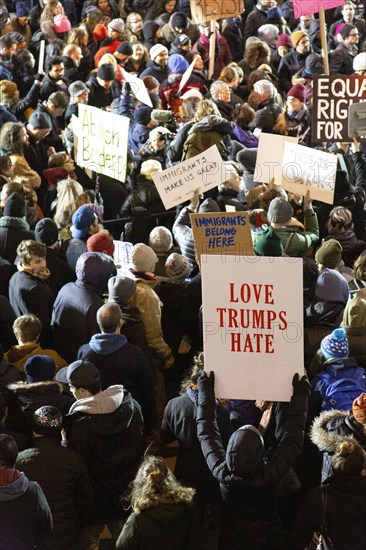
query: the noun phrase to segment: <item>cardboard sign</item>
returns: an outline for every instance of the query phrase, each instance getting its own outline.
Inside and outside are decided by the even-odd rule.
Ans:
[[[233,17],[241,15],[244,10],[244,0],[190,0],[190,8],[193,22],[197,24],[208,21],[222,19],[228,17]]]
[[[331,76],[320,76],[314,77],[313,86],[313,98],[312,119],[311,123],[312,129],[312,142],[351,142],[352,139],[348,131],[348,114],[350,105],[361,102],[366,102],[366,77],[361,75],[339,76],[333,75]]]
[[[166,209],[169,209],[189,200],[193,195],[194,191],[199,188],[202,193],[216,186],[226,180],[225,167],[218,149],[215,144],[204,152],[163,171],[153,173],[153,180],[158,191],[161,199]]]
[[[143,81],[135,75],[129,73],[122,68],[122,73],[125,79],[131,86],[131,90],[134,94],[136,98],[139,101],[150,107],[153,107],[149,94],[145,85]]]
[[[218,398],[247,399],[259,399],[273,401],[289,401],[292,393],[292,378],[295,373],[303,374],[303,289],[302,276],[303,262],[301,258],[244,257],[238,261],[232,256],[227,256],[224,264],[220,256],[208,256],[206,262],[202,264],[203,326],[205,365],[205,371],[215,371],[215,393]]]
[[[294,17],[299,20],[300,16],[315,14],[319,12],[321,7],[325,10],[331,9],[339,6],[343,6],[345,0],[293,0]]]
[[[110,177],[122,182],[125,181],[127,161],[127,142],[129,122],[128,117],[117,115],[107,112],[95,107],[79,104],[79,126],[77,164],[82,167]]]
[[[234,213],[222,212],[218,213],[190,214],[191,222],[197,255],[201,264],[205,262],[205,255],[234,255],[238,257],[251,256],[254,254],[248,213],[243,211]]]
[[[334,190],[337,166],[337,156],[329,153],[287,142],[284,148],[282,184],[285,189],[293,193],[305,196],[306,192],[309,190],[312,198],[329,204],[333,204]]]
[[[269,183],[274,178],[276,185],[281,185],[282,175],[282,165],[284,149],[284,146],[287,141],[296,144],[298,143],[298,138],[294,137],[284,136],[265,133],[261,133],[259,136],[258,149],[254,177],[254,181],[260,183]]]

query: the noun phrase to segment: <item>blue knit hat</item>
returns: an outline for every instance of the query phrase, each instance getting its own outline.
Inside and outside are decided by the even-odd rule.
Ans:
[[[169,58],[168,63],[168,67],[171,72],[175,74],[182,74],[189,68],[189,64],[188,62],[182,55],[178,54],[172,54]]]
[[[56,371],[56,365],[54,361],[51,357],[44,355],[36,355],[29,358],[26,362],[24,366],[24,371],[26,375],[28,382],[33,383],[44,381],[50,381],[54,378]]]
[[[348,357],[349,353],[348,339],[347,339],[345,330],[342,328],[337,328],[329,335],[324,338],[321,342],[321,351],[326,359],[344,359]]]

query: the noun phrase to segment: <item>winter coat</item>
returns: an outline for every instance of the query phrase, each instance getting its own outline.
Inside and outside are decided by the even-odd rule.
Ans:
[[[121,85],[118,80],[114,79],[112,86],[107,90],[100,86],[96,79],[96,75],[94,75],[88,80],[87,84],[89,88],[89,94],[88,105],[98,107],[103,109],[104,108],[111,105],[114,99],[119,98],[121,91]]]
[[[122,334],[105,334],[99,333],[93,335],[89,343],[80,347],[77,358],[92,362],[100,371],[101,377],[102,389],[106,389],[110,386],[115,385],[123,385],[131,394],[141,407],[144,418],[147,420],[153,415],[155,407],[155,386],[152,368],[141,350],[127,341],[126,337]]]
[[[311,52],[307,52],[306,54],[300,54],[294,49],[289,52],[283,56],[280,62],[278,69],[278,75],[280,83],[280,88],[282,93],[286,94],[291,89],[292,85],[292,78],[299,70],[304,68],[305,64],[306,58]]]
[[[274,98],[270,98],[259,105],[257,112],[256,110],[255,116],[251,124],[252,129],[258,128],[267,133],[274,133],[273,128],[276,122],[279,115],[282,111],[281,107]]]
[[[229,45],[225,37],[220,34],[219,31],[216,31],[215,60],[214,65],[213,78],[217,79],[224,68],[233,61],[233,59]],[[209,57],[210,43],[209,39],[206,35],[202,34],[193,46],[192,51],[197,52],[202,58],[206,67],[208,67],[209,61]]]
[[[172,231],[175,239],[181,251],[181,254],[186,257],[192,266],[196,266],[196,252],[194,240],[193,235],[193,231],[191,227],[189,214],[193,212],[186,205],[180,212],[177,217],[174,223]]]
[[[50,275],[46,282],[50,288],[54,296],[56,296],[61,288],[67,283],[75,281],[75,273],[67,263],[61,256],[57,250],[47,247],[46,252],[46,261],[47,267],[50,271]]]
[[[209,502],[210,498],[217,495],[219,487],[218,483],[214,478],[208,468],[197,437],[197,426],[196,422],[197,412],[197,391],[189,388],[187,392],[170,400],[166,406],[161,426],[161,440],[165,443],[179,442],[179,449],[174,470],[174,474],[183,485],[195,488],[197,492],[196,501],[200,504],[204,501]],[[225,448],[232,433],[229,413],[216,401],[217,423]]]
[[[139,76],[139,78],[143,78],[145,76],[152,76],[156,78],[160,85],[168,76],[169,72],[167,66],[163,67],[162,67],[154,62],[155,61],[150,60],[147,64],[147,65],[146,69],[141,72]]]
[[[161,29],[162,36],[166,43],[170,44],[176,39],[179,34],[172,26],[171,21],[167,22]],[[185,34],[190,38],[192,45],[197,41],[199,37],[199,32],[198,27],[195,23],[194,25],[189,19],[188,24],[188,28],[184,30],[184,34]]]
[[[72,59],[68,56],[62,56],[62,59],[64,67],[64,78],[68,80],[67,81],[71,83],[76,81],[79,80],[83,80],[83,74],[80,72],[79,68]]]
[[[340,43],[336,48],[330,55],[329,68],[330,74],[339,75],[350,75],[354,74],[353,63],[354,55],[352,55],[350,51],[344,43]]]
[[[276,484],[289,470],[302,449],[307,409],[307,397],[302,395],[292,395],[284,434],[275,453],[268,462],[264,461],[257,438],[249,438],[244,452],[238,445],[237,441],[240,437],[240,429],[233,434],[225,451],[216,421],[214,392],[211,380],[207,379],[198,382],[197,434],[208,466],[215,479],[219,480],[224,506],[220,544],[222,549],[238,550],[242,549],[244,539],[247,550],[268,550],[280,547],[281,527],[276,505]]]
[[[184,144],[190,130],[194,124],[193,122],[188,122],[179,128],[179,129],[173,141],[171,142],[167,152],[167,167],[169,167],[180,162],[182,157]]]
[[[140,313],[138,309],[127,304],[128,305],[119,305],[122,313],[123,325],[120,333],[125,335],[129,343],[139,348],[150,363],[151,358],[150,354],[151,354],[147,341],[145,327]]]
[[[133,512],[128,519],[118,539],[116,546],[116,550],[127,550],[135,548],[141,550],[180,550],[198,550],[202,547],[199,543],[199,528],[193,506],[182,502],[178,502],[173,504],[158,504],[145,509],[140,512]]]
[[[22,381],[22,376],[18,369],[12,365],[9,364],[5,361],[3,359],[0,363],[0,393],[5,390],[7,385],[21,381]]]
[[[127,489],[129,484],[134,478],[144,451],[143,424],[141,410],[138,404],[122,386],[116,385],[98,393],[92,397],[81,399],[72,405],[68,414],[65,419],[66,430],[70,446],[80,453],[84,459],[92,482],[96,515],[94,519],[94,523],[103,523],[110,518],[121,517],[123,510],[120,503],[120,495]]]
[[[44,493],[51,510],[53,519],[53,532],[46,538],[47,547],[57,550],[77,550],[79,538],[84,524],[92,510],[92,490],[85,464],[80,455],[71,449],[62,447],[59,440],[55,438],[42,436],[35,438],[32,446],[18,454],[16,468],[24,472],[28,478],[38,482]]]
[[[3,348],[3,350],[8,350],[11,346],[16,344],[16,340],[12,328],[13,324],[16,318],[13,308],[12,308],[8,299],[6,296],[0,295],[0,344]]]
[[[332,410],[330,411],[324,411],[315,419],[311,428],[310,435],[311,440],[323,454],[323,462],[321,478],[322,482],[333,474],[331,463],[331,457],[334,453],[339,443],[346,441],[350,438],[351,442],[354,438],[366,451],[366,436],[363,425],[356,421],[352,414],[348,411]]]
[[[24,372],[24,365],[27,360],[31,357],[35,355],[46,355],[52,358],[55,362],[57,370],[68,365],[68,363],[55,351],[51,349],[45,349],[40,346],[38,342],[22,345],[15,345],[9,349],[4,355],[4,359],[10,363],[17,368],[20,372]]]
[[[268,23],[268,11],[262,9],[260,1],[259,0],[255,7],[249,14],[247,18],[245,23],[243,35],[243,39],[244,45],[249,37],[253,36],[257,36],[258,30],[261,26]]]
[[[42,82],[40,93],[40,97],[41,101],[47,100],[51,94],[58,91],[62,91],[68,95],[69,95],[68,90],[68,86],[72,82],[63,77],[55,79],[46,74]]]
[[[132,121],[129,128],[128,137],[128,146],[132,149],[135,154],[137,154],[140,148],[146,143],[149,138],[149,134],[151,130],[151,128],[143,124],[134,122]]]
[[[11,162],[14,168],[14,177],[11,179],[16,182],[31,188],[32,189],[38,189],[41,184],[41,177],[36,171],[31,168],[23,155],[16,153],[10,153]]]
[[[47,550],[46,540],[52,530],[53,524],[51,511],[44,494],[39,484],[33,481],[29,481],[25,474],[16,470],[10,470],[4,468],[0,477],[0,544],[4,549],[29,550]],[[5,475],[9,472],[8,482],[4,479]]]
[[[138,181],[137,188],[131,191],[124,203],[122,205],[119,214],[120,218],[129,217],[133,217],[136,207],[142,207],[152,213],[157,213],[164,212],[165,208],[162,202],[159,194],[153,181],[144,178],[138,175]],[[141,126],[140,124],[135,126]]]
[[[221,34],[227,41],[229,45],[230,49],[233,59],[233,61],[237,63],[243,59],[244,48],[243,45],[243,37],[242,32],[240,28],[240,24],[237,25],[232,18],[226,18],[226,25],[224,29]]]

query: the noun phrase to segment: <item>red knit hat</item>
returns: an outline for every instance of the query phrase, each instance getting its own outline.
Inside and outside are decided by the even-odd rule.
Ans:
[[[101,231],[88,238],[87,243],[87,248],[88,252],[103,252],[109,255],[113,258],[113,254],[115,248],[113,240],[109,233],[105,231]]]
[[[303,84],[297,83],[299,84],[296,84],[289,90],[287,94],[287,98],[291,96],[297,98],[299,101],[304,102],[305,98],[305,88]]]
[[[293,45],[290,36],[284,33],[278,36],[276,43],[276,48],[278,48],[280,46],[287,46],[287,47],[292,49],[293,47]]]
[[[353,415],[357,422],[361,423],[362,424],[366,424],[366,393],[362,393],[360,396],[353,401],[352,411]]]

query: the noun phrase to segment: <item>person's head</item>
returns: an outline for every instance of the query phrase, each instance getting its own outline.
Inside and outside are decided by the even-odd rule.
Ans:
[[[18,453],[18,448],[17,444],[15,440],[12,436],[5,434],[0,434],[0,467],[11,469],[15,468],[15,465]]]
[[[115,77],[115,72],[114,68],[112,64],[102,64],[104,65],[100,65],[97,71],[97,77],[96,79],[99,85],[106,90],[108,90],[113,84]]]
[[[342,247],[339,241],[333,239],[329,239],[324,242],[317,250],[315,256],[315,260],[318,265],[320,271],[326,268],[334,269],[338,266],[342,259]]]
[[[359,41],[359,32],[357,28],[353,25],[346,23],[339,33],[341,36],[345,45],[348,47],[355,46]]]
[[[158,262],[158,258],[156,254],[152,248],[142,243],[137,243],[133,248],[131,254],[131,264],[134,270],[139,272],[143,272],[154,273],[156,264]]]
[[[196,113],[193,119],[193,122],[197,122],[201,120],[205,117],[209,115],[213,115],[221,117],[220,110],[219,112],[218,108],[215,103],[211,100],[207,99],[204,99],[198,102],[197,106]]]
[[[59,409],[53,406],[46,405],[38,408],[30,417],[30,423],[33,433],[36,437],[40,436],[54,438],[60,441],[61,432],[63,421],[62,415]]]
[[[6,80],[0,80],[0,105],[3,105],[11,109],[13,107],[14,107],[19,100],[20,94],[19,96],[19,91],[17,85],[13,82]]]
[[[327,229],[329,234],[334,233],[343,233],[347,231],[353,227],[352,214],[350,210],[341,206],[337,206],[333,208],[329,215],[329,218],[327,222]]]
[[[56,56],[56,57],[51,58],[48,64],[47,68],[47,72],[50,77],[57,80],[63,77],[64,73],[64,66],[63,61],[61,57]]]
[[[281,58],[285,55],[292,49],[293,45],[291,39],[287,34],[283,33],[278,36],[276,43],[277,52]]]
[[[76,211],[73,215],[72,220],[71,232],[74,238],[80,239],[84,239],[89,235],[93,235],[99,231],[99,226],[97,217],[92,208],[85,205],[81,205]]]
[[[108,35],[108,36],[114,40],[120,40],[125,31],[125,24],[122,18],[115,18],[107,25]]]
[[[97,312],[97,322],[100,329],[101,333],[106,334],[119,334],[123,323],[122,314],[121,310],[118,304],[111,301],[109,301],[99,308]]]
[[[71,30],[68,36],[68,44],[73,44],[79,46],[82,50],[86,48],[88,43],[89,38],[87,29],[83,26],[79,26],[79,27],[71,29]]]
[[[257,101],[259,104],[270,99],[275,98],[277,91],[273,83],[267,79],[257,80],[253,85],[253,90],[256,95]]]
[[[0,129],[0,147],[4,153],[9,154],[23,154],[24,148],[28,146],[29,143],[28,136],[23,123],[19,122],[6,122]]]
[[[349,348],[348,341],[345,330],[342,328],[337,328],[329,335],[323,338],[320,345],[320,349],[323,355],[326,360],[339,360],[346,359],[349,354]]]
[[[161,150],[165,148],[166,146],[166,137],[168,133],[169,135],[169,131],[166,127],[158,126],[149,131],[149,140],[152,147],[155,151]]]
[[[71,392],[75,398],[77,400],[93,396],[101,391],[101,378],[99,370],[95,366],[94,364],[88,361],[77,360],[57,372],[55,377],[56,381],[68,384]]]
[[[293,112],[299,112],[303,108],[305,99],[305,88],[303,84],[297,83],[288,91],[287,96],[286,107],[288,111]]]
[[[169,24],[174,33],[179,34],[183,34],[188,29],[189,25],[189,21],[187,16],[182,12],[176,12],[171,15],[169,20]]]
[[[55,248],[57,246],[58,238],[58,229],[57,225],[53,219],[49,218],[43,218],[38,221],[35,227],[35,237],[36,241],[49,247]]]
[[[300,30],[296,30],[298,31],[294,31],[291,35],[291,39],[293,47],[294,47],[299,54],[305,54],[309,52],[310,50],[310,44],[309,37],[307,32]]]
[[[64,49],[63,55],[72,59],[75,65],[79,67],[82,57],[83,57],[81,48],[78,46],[74,44],[68,44]]]
[[[353,2],[348,0],[346,0],[344,3],[342,10],[342,16],[345,23],[352,23],[354,18],[355,12],[355,7]]]
[[[140,42],[136,42],[132,44],[132,46],[133,52],[131,56],[132,60],[139,62],[140,61],[146,56],[146,48]]]
[[[169,57],[167,48],[161,44],[157,44],[153,46],[152,47],[149,52],[151,60],[156,64],[162,67],[166,67],[167,66]]]
[[[230,190],[238,192],[242,189],[242,179],[232,162],[224,162],[225,174],[225,181],[218,185],[218,192],[222,192],[226,190]]]
[[[51,116],[56,117],[62,116],[62,115],[67,108],[69,104],[69,99],[66,93],[61,91],[58,91],[51,94],[48,98],[46,102],[46,106],[48,111]]]
[[[232,113],[232,120],[239,126],[244,129],[248,129],[255,116],[255,111],[248,103],[244,103],[239,106],[235,107]]]
[[[231,98],[231,91],[230,87],[227,83],[223,81],[218,80],[214,82],[213,82],[210,87],[210,92],[213,100],[217,101],[221,101],[225,103],[229,103]]]
[[[164,0],[162,1],[163,9],[164,9],[166,13],[170,14],[174,11],[177,1],[175,0]]]
[[[0,158],[0,173],[4,176],[12,178],[14,174],[14,168],[11,159],[10,155],[2,155]],[[6,195],[6,199],[10,194],[8,192],[9,188],[9,184],[5,184],[1,189],[0,198],[0,206],[3,207],[4,203],[3,192],[5,186],[4,198]],[[21,183],[20,187],[18,191],[21,190]]]
[[[361,252],[361,253],[355,261],[353,265],[353,269],[355,274],[355,278],[362,281],[366,280],[366,250],[365,250]]]
[[[183,281],[189,277],[193,268],[186,257],[180,254],[173,252],[168,257],[165,263],[165,267],[166,273],[169,278],[174,281]]]
[[[246,46],[244,54],[244,59],[249,66],[252,70],[257,68],[263,64],[269,64],[270,60],[271,51],[269,45],[263,41],[259,40],[253,42]]]
[[[151,75],[147,75],[142,78],[142,79],[147,90],[151,93],[156,93],[156,95],[159,91],[159,86],[160,86],[159,82],[156,78]]]
[[[362,426],[366,426],[366,393],[363,393],[357,397],[353,402],[352,407],[352,414],[354,418],[358,423],[364,425]]]
[[[231,67],[228,66],[223,69],[222,70],[219,76],[219,80],[221,80],[225,82],[229,85],[230,88],[235,88],[239,85],[239,81],[240,81],[239,75],[235,68],[231,66]]]
[[[31,115],[28,121],[27,128],[28,134],[30,134],[34,140],[39,141],[43,139],[50,133],[51,129],[51,124],[49,116],[44,113],[40,111],[36,110]]]
[[[362,51],[354,57],[353,62],[353,68],[356,74],[365,75],[366,73],[366,51]]]
[[[28,383],[35,383],[43,381],[52,381],[55,375],[56,371],[56,365],[54,360],[50,357],[46,355],[35,355],[26,360],[24,367],[24,372],[26,376]]]
[[[120,64],[123,64],[127,62],[132,55],[133,53],[133,47],[127,40],[122,42],[121,43],[117,48],[113,54]]]
[[[142,32],[143,26],[143,21],[142,17],[139,13],[133,12],[127,16],[126,23],[126,28],[132,32],[134,34],[140,36]]]
[[[176,504],[180,503],[191,504],[195,494],[195,490],[181,485],[174,476],[162,458],[151,455],[148,455],[143,461],[132,484],[131,499],[131,506],[134,511],[140,511],[161,504]]]
[[[14,69],[12,73],[18,76],[24,76],[24,74],[33,74],[33,70],[35,66],[35,59],[32,53],[28,49],[24,49],[19,51],[13,56],[12,60]]]
[[[89,92],[89,90],[85,83],[80,80],[74,82],[69,85],[68,89],[70,96],[70,101],[73,103],[80,103],[84,104],[88,102]]]
[[[29,14],[30,12],[24,2],[17,2],[16,7],[15,15],[19,25],[22,27],[26,27],[28,23],[29,19]]]
[[[347,303],[349,296],[349,288],[346,280],[337,270],[333,269],[325,268],[319,274],[317,279],[315,293],[317,298],[323,301],[338,302],[345,304]]]
[[[163,254],[168,252],[172,249],[173,245],[173,237],[171,231],[167,228],[163,226],[157,226],[153,228],[149,235],[149,246],[153,249],[156,254]]]
[[[11,33],[8,33],[1,37],[0,38],[0,56],[4,58],[9,58],[15,55],[17,48],[17,44],[13,37],[12,38]]]
[[[308,32],[310,25],[312,20],[314,20],[314,15],[310,14],[308,15],[301,15],[300,18],[300,30],[306,32]]]
[[[339,443],[334,453],[331,457],[331,465],[334,473],[348,476],[358,476],[362,475],[366,469],[366,453],[360,444],[353,438],[345,438],[345,440]]]
[[[27,271],[34,275],[41,275],[47,271],[46,262],[46,246],[34,240],[24,240],[18,245],[17,250],[17,256],[19,264],[22,268],[26,268]]]
[[[63,167],[70,176],[74,175],[75,163],[71,156],[64,151],[60,151],[49,156],[48,164],[48,168]]]
[[[293,209],[290,203],[284,198],[277,197],[272,199],[269,205],[267,216],[268,220],[273,226],[277,227],[282,225],[286,225],[293,216]]]
[[[12,328],[15,336],[19,344],[32,343],[37,343],[42,329],[42,324],[38,317],[33,314],[28,314],[18,317],[14,322]]]

